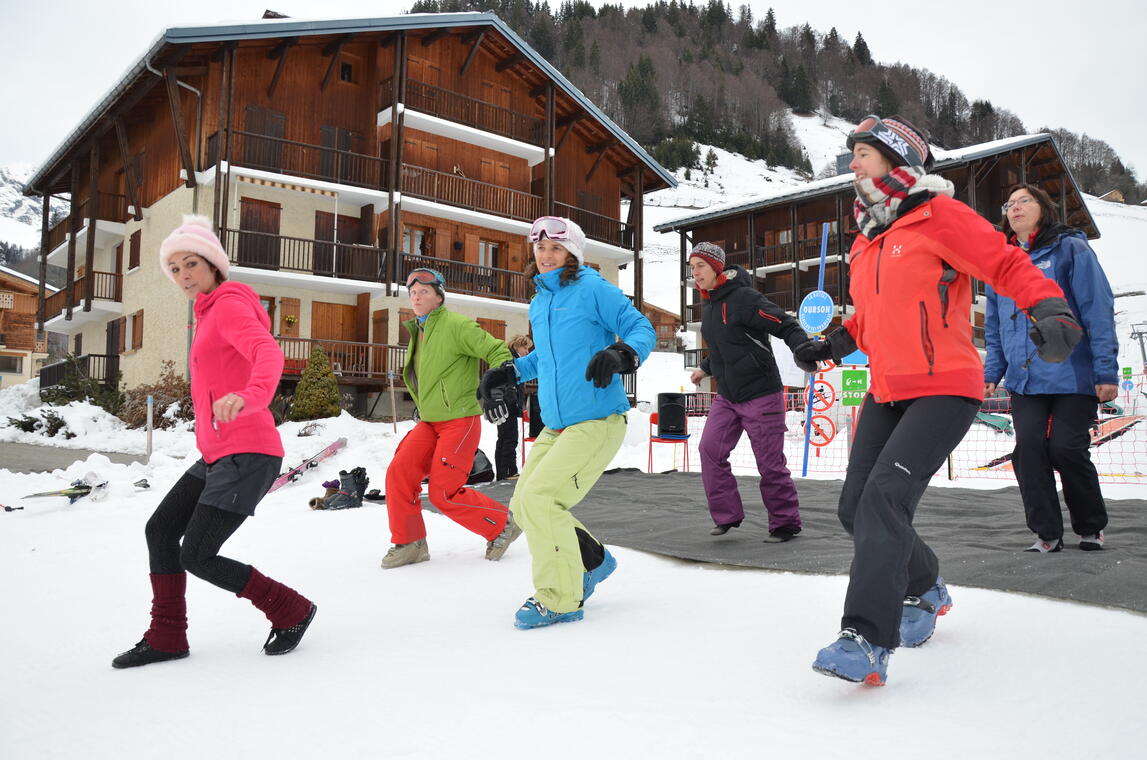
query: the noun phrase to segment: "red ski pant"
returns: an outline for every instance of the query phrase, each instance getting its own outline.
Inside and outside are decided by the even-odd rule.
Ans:
[[[441,422],[420,421],[401,441],[386,472],[386,499],[392,543],[405,544],[427,537],[420,499],[421,481],[429,475],[429,499],[436,509],[459,524],[489,540],[496,538],[506,525],[508,514],[506,506],[466,486],[480,437],[480,416],[473,416]]]

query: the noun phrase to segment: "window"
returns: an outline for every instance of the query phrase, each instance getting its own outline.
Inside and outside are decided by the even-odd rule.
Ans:
[[[22,374],[23,357],[11,355],[0,355],[0,373],[9,374]]]
[[[402,249],[404,253],[422,256],[432,256],[432,231],[428,228],[409,226],[405,226],[403,233]]]
[[[75,336],[74,349],[74,354],[77,356],[81,356],[83,353],[82,334],[78,334]]]
[[[137,230],[130,236],[128,270],[130,271],[140,266],[141,246],[141,230]]]
[[[495,268],[498,266],[500,245],[499,243],[480,239],[478,252],[479,250],[478,265],[485,267]]]
[[[142,348],[143,338],[144,314],[143,309],[131,315],[130,326],[130,343],[132,350],[138,350]]]
[[[340,64],[339,77],[340,81],[350,83],[355,83],[353,64],[348,62],[341,62]]]

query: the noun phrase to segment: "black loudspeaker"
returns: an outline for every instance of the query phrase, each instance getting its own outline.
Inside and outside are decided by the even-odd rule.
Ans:
[[[528,437],[535,438],[540,434],[544,427],[541,415],[540,405],[537,394],[528,394],[527,399],[528,410],[529,416]]]
[[[671,435],[682,436],[686,434],[686,398],[684,393],[660,393],[657,398],[658,436]]]

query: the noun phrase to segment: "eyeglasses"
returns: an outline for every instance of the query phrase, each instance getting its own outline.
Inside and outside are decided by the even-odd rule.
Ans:
[[[545,237],[551,240],[561,241],[570,239],[570,227],[567,220],[563,218],[550,216],[539,217],[533,224],[528,235],[528,240],[533,243]]]
[[[418,283],[429,285],[435,285],[444,288],[444,279],[440,273],[434,270],[427,268],[419,268],[411,271],[408,275],[405,287],[409,288]]]
[[[1025,205],[1031,203],[1035,203],[1036,199],[1030,196],[1024,196],[1014,200],[1010,200],[1004,203],[1001,208],[1001,211],[1006,214],[1009,209],[1017,205]]]

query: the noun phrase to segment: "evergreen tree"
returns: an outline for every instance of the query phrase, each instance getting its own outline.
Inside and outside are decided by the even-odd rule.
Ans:
[[[661,103],[654,66],[649,56],[641,55],[636,63],[630,65],[626,77],[618,86],[618,93],[623,116],[622,121],[623,127],[636,139],[644,144],[651,144],[659,140],[663,134]]]
[[[900,106],[898,97],[886,78],[882,79],[878,90],[876,104],[876,113],[882,116],[889,116],[898,113]]]
[[[869,49],[863,38],[862,34],[858,32],[852,49],[856,61],[862,66],[871,66],[874,62]]]
[[[792,93],[792,100],[790,104],[795,112],[801,114],[810,114],[814,112],[816,107],[814,87],[803,65],[799,65],[793,78]]]
[[[302,374],[296,389],[295,397],[288,416],[290,420],[301,421],[339,416],[340,412],[340,397],[337,381],[326,354],[320,346],[316,345]]]

